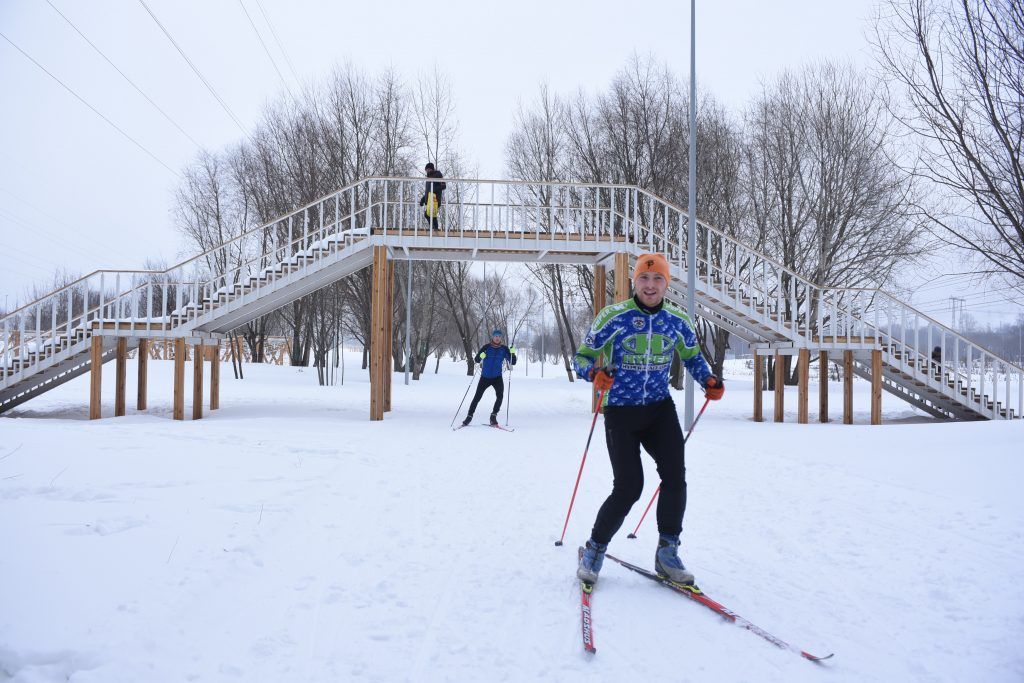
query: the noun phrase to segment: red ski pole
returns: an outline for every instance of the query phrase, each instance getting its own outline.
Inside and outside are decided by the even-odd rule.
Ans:
[[[641,518],[633,532],[628,534],[627,538],[633,539],[637,538],[636,534],[654,503],[660,491],[660,484],[653,495]],[[706,399],[704,404],[698,414],[686,435],[683,442],[685,445],[709,403],[711,399]]]
[[[595,406],[593,419],[574,487],[562,532],[561,537],[554,545],[562,547],[567,526],[571,513],[584,466],[599,412],[602,404],[605,391],[603,390],[598,393],[598,399]]]

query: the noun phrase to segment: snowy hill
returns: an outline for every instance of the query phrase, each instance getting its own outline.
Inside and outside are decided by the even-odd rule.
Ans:
[[[1024,680],[1024,591],[1018,576],[1024,564],[1024,504],[1020,503],[1024,426],[1020,422],[940,424],[885,396],[885,426],[868,427],[868,386],[856,385],[857,425],[796,425],[794,392],[786,424],[751,423],[751,381],[739,363],[728,376],[726,399],[708,409],[687,451],[689,496],[682,555],[707,593],[770,632],[808,651],[837,655],[823,665],[812,664],[609,562],[594,594],[595,657],[581,650],[576,552],[612,483],[599,423],[563,548],[555,548],[589,427],[589,385],[568,383],[558,367],[515,374],[510,393],[512,434],[479,426],[454,432],[448,428],[468,381],[457,363],[406,388],[395,374],[393,409],[381,423],[368,422],[368,383],[352,355],[344,387],[317,387],[312,370],[248,365],[245,381],[234,381],[226,365],[221,408],[198,423],[170,420],[170,363],[150,362],[150,412],[88,422],[86,377],[71,382],[0,419],[0,681],[101,681],[1017,681]],[[649,459],[646,491],[610,550],[642,566],[651,566],[656,532],[652,513],[635,541],[626,538],[658,482]],[[105,367],[106,415],[112,414],[113,365]],[[838,384],[832,402],[835,419],[842,414]]]

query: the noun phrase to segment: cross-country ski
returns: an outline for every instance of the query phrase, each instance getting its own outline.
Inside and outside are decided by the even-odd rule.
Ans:
[[[642,568],[618,558],[610,554],[606,554],[607,558],[613,560],[624,567],[656,582],[710,609],[726,619],[760,636],[776,646],[796,653],[811,661],[819,662],[830,658],[835,655],[817,656],[791,645],[772,635],[709,597],[698,587],[694,584],[683,584],[675,582],[664,576]]]

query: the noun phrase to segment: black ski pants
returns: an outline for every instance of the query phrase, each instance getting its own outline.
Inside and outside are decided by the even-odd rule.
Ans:
[[[659,403],[642,406],[605,406],[605,428],[607,445],[614,477],[613,490],[599,510],[592,532],[593,541],[608,543],[619,529],[629,511],[642,494],[644,480],[640,449],[641,445],[653,457],[661,480],[661,490],[657,506],[657,520],[659,533],[678,535],[681,531],[686,502],[686,490],[683,436],[673,401],[669,398]]]
[[[492,414],[497,414],[502,404],[504,389],[503,376],[499,375],[492,378],[481,377],[478,384],[468,412],[469,417],[473,415],[480,400],[485,390],[489,387],[493,387],[496,393],[496,397],[492,412]]]

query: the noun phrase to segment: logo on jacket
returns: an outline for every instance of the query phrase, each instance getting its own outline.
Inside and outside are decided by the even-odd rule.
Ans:
[[[632,320],[632,324],[635,330],[643,330],[646,325],[646,320],[640,317],[634,317]]]

